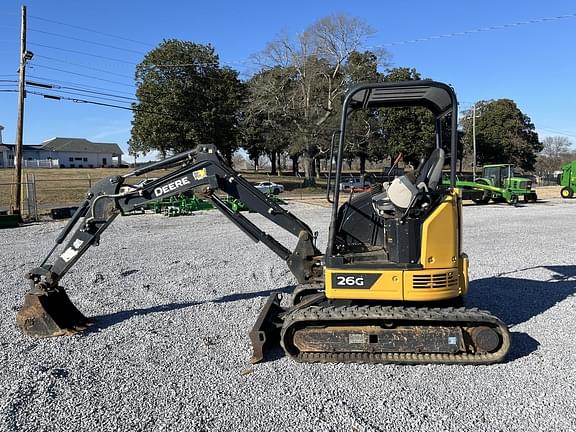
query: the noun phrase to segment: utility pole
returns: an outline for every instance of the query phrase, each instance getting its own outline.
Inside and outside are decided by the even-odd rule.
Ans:
[[[25,90],[25,70],[26,62],[32,59],[33,54],[26,49],[26,8],[23,4],[21,18],[21,44],[19,70],[19,89],[18,114],[16,132],[16,144],[14,164],[15,164],[15,186],[13,198],[13,204],[12,213],[18,215],[21,220],[21,200],[22,178],[22,157],[23,135],[24,106]]]
[[[476,116],[476,103],[474,103],[473,108],[473,119],[472,123],[473,135],[473,180],[475,183],[476,179],[476,134],[475,130]]]

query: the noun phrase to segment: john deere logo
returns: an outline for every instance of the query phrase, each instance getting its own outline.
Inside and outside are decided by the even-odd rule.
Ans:
[[[157,197],[170,192],[178,189],[185,185],[191,184],[187,176],[182,178],[174,181],[164,186],[158,187],[154,189],[154,193]]]

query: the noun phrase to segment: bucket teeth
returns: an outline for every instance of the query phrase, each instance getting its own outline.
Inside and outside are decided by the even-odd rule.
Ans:
[[[25,295],[23,308],[17,313],[16,320],[17,325],[24,334],[34,337],[46,337],[67,335],[71,335],[79,332],[87,328],[93,321],[85,317],[74,305],[62,287],[58,287],[44,291],[33,290]]]

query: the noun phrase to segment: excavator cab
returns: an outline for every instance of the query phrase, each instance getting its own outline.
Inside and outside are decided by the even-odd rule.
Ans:
[[[329,362],[414,363],[492,363],[503,358],[509,347],[509,335],[505,325],[490,314],[464,309],[461,301],[468,288],[468,256],[461,251],[461,201],[456,186],[457,122],[457,99],[452,87],[433,81],[412,81],[406,82],[360,84],[350,89],[343,101],[338,148],[331,153],[336,155],[335,183],[340,185],[349,114],[356,110],[402,107],[426,107],[432,112],[435,125],[435,146],[426,159],[416,169],[363,193],[351,194],[346,202],[341,203],[340,190],[335,188],[333,197],[327,195],[332,204],[332,214],[326,252],[324,258],[322,294],[326,299],[286,315],[282,329],[282,344],[287,353],[300,361]],[[450,187],[440,187],[443,168],[447,162],[450,168]],[[450,143],[443,143],[442,127],[445,117],[450,125]],[[295,299],[297,309],[300,299],[310,299],[313,289],[302,288]]]
[[[249,335],[253,348],[252,362],[264,360],[267,346],[279,343],[287,355],[301,362],[355,362],[411,364],[428,363],[487,364],[502,360],[509,349],[510,337],[505,324],[487,312],[456,307],[468,288],[468,258],[461,250],[461,201],[456,186],[457,101],[453,90],[447,85],[432,81],[410,81],[405,82],[361,84],[351,89],[344,98],[336,160],[336,185],[341,184],[344,148],[348,117],[353,110],[419,106],[428,108],[433,114],[436,130],[436,144],[427,159],[413,173],[405,173],[389,183],[375,186],[369,191],[352,195],[340,206],[340,191],[335,187],[326,253],[319,252],[315,234],[308,225],[250,184],[229,166],[214,145],[205,144],[124,175],[102,179],[92,187],[74,215],[56,239],[56,244],[39,266],[30,270],[26,275],[31,287],[15,320],[22,332],[33,337],[65,335],[81,331],[91,323],[72,303],[59,282],[89,248],[99,244],[101,234],[119,214],[126,214],[153,200],[170,197],[194,189],[255,242],[261,242],[285,261],[298,283],[291,297],[291,305],[282,304],[280,294],[273,293],[265,303]],[[228,207],[221,193],[231,196],[298,238],[295,248],[291,250],[260,229],[255,222]],[[129,178],[164,168],[175,168],[151,182],[131,184]],[[450,188],[438,187],[447,153],[450,166]],[[441,124],[444,117],[450,117],[451,145],[443,146]],[[57,257],[51,258],[61,244]]]
[[[336,183],[341,176],[343,147],[346,141],[347,119],[354,110],[420,106],[428,108],[432,112],[436,130],[435,146],[427,158],[413,172],[409,172],[364,194],[354,195],[340,207],[339,191],[335,191],[332,208],[332,219],[325,262],[326,297],[337,299],[358,299],[380,301],[458,301],[466,292],[468,283],[467,272],[468,265],[467,256],[460,251],[460,201],[455,188],[439,188],[448,150],[451,178],[455,177],[456,160],[457,114],[456,96],[448,85],[431,81],[412,81],[403,83],[362,84],[350,90],[344,100],[336,162]],[[451,143],[443,143],[442,120],[446,116],[451,122]]]

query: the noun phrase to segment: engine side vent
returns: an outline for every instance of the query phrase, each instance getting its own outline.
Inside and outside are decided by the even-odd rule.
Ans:
[[[457,272],[451,271],[446,273],[424,274],[414,274],[412,280],[412,284],[413,288],[418,289],[450,288],[454,288],[458,286],[458,276]]]

